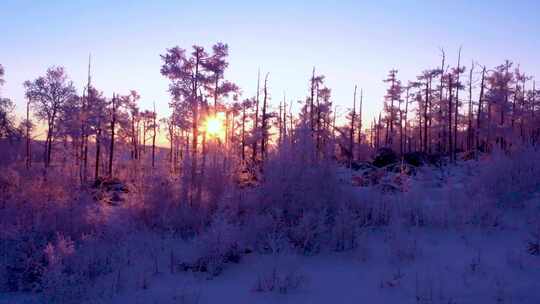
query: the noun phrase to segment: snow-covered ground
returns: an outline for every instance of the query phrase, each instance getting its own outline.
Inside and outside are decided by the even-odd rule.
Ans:
[[[310,205],[318,199],[313,194],[293,197],[304,210],[298,222],[287,222],[277,210],[287,210],[293,214],[296,206],[284,205],[279,200],[259,203],[274,204],[270,211],[254,206],[228,205],[212,216],[196,235],[185,235],[147,228],[182,224],[198,215],[196,209],[186,209],[189,213],[172,213],[167,204],[155,205],[171,199],[167,184],[161,180],[154,181],[157,190],[149,190],[152,200],[145,202],[153,208],[138,214],[137,204],[140,199],[135,191],[126,196],[126,202],[118,205],[92,203],[85,211],[87,223],[97,223],[98,231],[90,238],[82,237],[77,245],[60,235],[46,246],[46,257],[49,261],[41,283],[44,289],[32,292],[0,294],[0,303],[168,303],[175,304],[238,303],[413,303],[417,304],[500,303],[540,303],[540,257],[527,249],[540,215],[540,190],[527,172],[528,158],[519,166],[519,162],[497,163],[498,168],[481,167],[474,161],[443,169],[426,168],[394,185],[406,192],[379,194],[375,187],[351,187],[350,180],[357,173],[338,168],[335,188],[342,184],[352,191],[349,196],[323,189],[323,184],[335,182],[325,169],[300,181],[299,189],[318,184],[322,189],[313,189],[316,193],[354,202],[349,205],[329,205],[322,209]],[[278,184],[258,190],[271,199],[289,191]],[[387,181],[394,181],[399,174],[384,176]],[[494,175],[501,167],[506,174]],[[232,252],[240,259],[226,257]],[[141,225],[141,215],[149,224]],[[250,196],[240,196],[241,203]],[[331,217],[323,210],[333,210]],[[204,267],[203,271],[193,271],[197,267]],[[239,195],[231,192],[231,200]],[[355,245],[343,245],[351,240]],[[285,187],[291,186],[284,178]]]
[[[113,274],[119,281],[111,280],[112,284],[103,288],[118,289],[115,294],[105,291],[99,298],[98,303],[281,303],[509,303],[540,303],[540,258],[524,253],[523,224],[516,217],[516,221],[507,221],[505,228],[477,229],[433,229],[389,227],[385,229],[366,229],[360,238],[361,242],[355,250],[337,253],[328,251],[312,256],[299,255],[287,250],[277,254],[248,253],[236,264],[227,264],[222,274],[212,278],[205,272],[170,272],[166,252],[159,254],[158,262],[143,266],[135,262],[118,273]],[[0,296],[0,303],[39,303],[39,296],[7,294]],[[177,249],[181,252],[189,251],[189,243],[178,243]],[[261,286],[266,288],[273,284],[277,286],[272,290],[261,290]],[[293,283],[283,283],[286,279]]]
[[[221,275],[210,280],[205,275],[188,273],[176,274],[157,274],[149,282],[148,289],[137,289],[127,290],[112,299],[112,303],[352,303],[540,303],[540,261],[536,258],[519,253],[523,243],[519,234],[511,231],[505,232],[462,231],[442,232],[402,231],[407,235],[399,245],[391,240],[384,240],[389,236],[375,231],[357,251],[342,253],[326,253],[311,257],[291,255],[249,255],[238,265],[232,265]],[[303,281],[297,289],[287,291],[257,292],[257,284],[260,279],[271,278],[274,271],[280,276],[298,277]],[[397,252],[399,246],[403,246],[401,258]]]

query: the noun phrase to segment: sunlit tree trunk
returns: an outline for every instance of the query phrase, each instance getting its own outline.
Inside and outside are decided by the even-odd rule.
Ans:
[[[194,75],[192,75],[192,81],[193,85],[191,97],[192,123],[192,137],[191,168],[191,189],[190,193],[194,190],[197,182],[197,158],[198,150],[197,152],[198,144],[198,119],[199,111],[198,82],[199,68],[201,57],[200,53],[196,49],[195,54],[195,66]],[[190,194],[190,203],[193,204],[193,198]]]

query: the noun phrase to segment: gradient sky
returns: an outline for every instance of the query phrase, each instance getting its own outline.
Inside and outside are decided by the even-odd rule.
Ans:
[[[95,86],[109,96],[135,89],[141,93],[141,107],[150,109],[154,100],[161,115],[168,114],[168,82],[159,72],[161,61],[159,56],[166,48],[178,45],[184,48],[197,44],[207,47],[220,40],[230,45],[230,68],[225,76],[242,87],[244,98],[255,94],[257,69],[270,73],[270,90],[274,105],[278,104],[285,90],[289,100],[306,97],[312,66],[327,77],[327,85],[333,89],[333,99],[343,110],[352,104],[353,87],[356,83],[365,90],[365,120],[381,110],[385,86],[382,81],[390,68],[398,68],[401,81],[411,80],[423,70],[440,65],[440,47],[444,48],[451,63],[456,64],[458,46],[463,45],[462,62],[469,66],[473,59],[492,68],[507,58],[521,64],[527,74],[540,76],[540,1],[434,1],[280,1],[52,1],[0,0],[0,61],[6,69],[6,82],[1,94],[16,101],[18,114],[24,110],[23,82],[43,74],[48,66],[63,65],[79,90],[85,84],[88,53],[92,52],[93,64],[92,73]]]

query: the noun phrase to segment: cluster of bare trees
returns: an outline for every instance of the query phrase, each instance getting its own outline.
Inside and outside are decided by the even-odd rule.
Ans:
[[[43,160],[46,169],[53,164],[55,147],[61,145],[73,155],[81,182],[87,182],[90,164],[93,159],[93,179],[98,180],[101,176],[114,177],[116,150],[129,151],[129,158],[137,162],[151,153],[151,166],[156,167],[156,140],[162,126],[169,144],[168,156],[171,172],[181,173],[190,189],[186,194],[191,202],[201,199],[201,189],[210,161],[214,167],[221,161],[224,167],[250,171],[255,177],[263,170],[265,161],[273,150],[292,140],[294,134],[300,127],[310,132],[315,148],[314,159],[329,156],[348,162],[365,157],[366,151],[387,146],[400,154],[417,151],[447,155],[454,160],[459,152],[491,152],[495,147],[507,150],[518,145],[538,142],[540,135],[540,95],[533,80],[510,61],[491,69],[474,62],[467,69],[461,62],[461,49],[455,66],[448,65],[444,51],[440,66],[422,71],[415,79],[404,84],[398,79],[398,70],[392,69],[384,81],[388,85],[383,110],[368,126],[362,121],[363,90],[355,86],[351,107],[347,114],[347,123],[337,127],[337,112],[324,76],[313,71],[308,83],[307,94],[296,118],[292,113],[292,103],[284,96],[278,107],[271,107],[269,88],[269,74],[258,73],[255,94],[240,101],[240,88],[225,78],[229,53],[227,44],[217,43],[208,52],[202,46],[193,46],[190,51],[177,47],[169,48],[162,56],[161,74],[170,80],[172,115],[158,120],[156,109],[142,111],[138,106],[139,95],[135,90],[124,95],[114,94],[108,99],[92,84],[90,73],[82,95],[78,95],[73,84],[62,67],[50,67],[43,76],[24,83],[27,99],[26,118],[16,130],[12,113],[13,105],[9,99],[0,98],[0,138],[16,133],[26,140],[26,166],[32,166],[31,139],[33,128],[30,111],[46,126]],[[223,134],[208,134],[205,125],[214,118],[223,126]],[[0,64],[0,86],[3,82],[4,69]]]
[[[53,67],[48,69],[45,75],[24,83],[27,98],[26,141],[26,166],[31,167],[31,127],[30,114],[31,108],[36,118],[45,123],[45,147],[43,151],[43,160],[46,170],[53,164],[55,147],[62,143],[64,152],[71,151],[72,158],[75,162],[81,182],[87,182],[89,175],[91,154],[93,154],[93,177],[96,182],[101,176],[113,177],[117,144],[130,150],[131,159],[138,160],[146,152],[147,140],[151,140],[152,152],[152,164],[154,164],[157,129],[156,111],[139,111],[137,104],[140,97],[136,91],[132,91],[125,95],[114,94],[110,99],[106,97],[94,87],[91,81],[89,64],[89,74],[88,81],[81,96],[78,95],[73,84],[62,67]]]
[[[461,49],[455,67],[447,66],[445,53],[443,51],[441,67],[423,71],[415,80],[403,85],[397,78],[397,70],[391,70],[385,82],[389,84],[383,112],[373,121],[370,130],[371,145],[375,148],[388,147],[403,154],[407,152],[418,151],[448,155],[451,159],[455,159],[458,152],[466,151],[473,152],[490,152],[495,147],[505,150],[517,145],[538,142],[540,128],[538,91],[532,77],[524,74],[519,67],[508,61],[492,69],[473,62],[467,73],[467,68],[461,64]]]
[[[4,80],[5,71],[4,67],[0,63],[0,139],[8,138],[15,134],[16,132],[14,125],[13,111],[14,107],[13,103],[10,99],[2,97],[1,93],[1,89],[5,81]]]

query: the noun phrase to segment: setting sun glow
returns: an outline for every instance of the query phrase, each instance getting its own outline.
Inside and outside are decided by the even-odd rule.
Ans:
[[[205,129],[206,133],[210,136],[217,137],[222,137],[224,133],[224,118],[222,113],[218,113],[217,115],[211,116],[206,119],[205,125]]]

